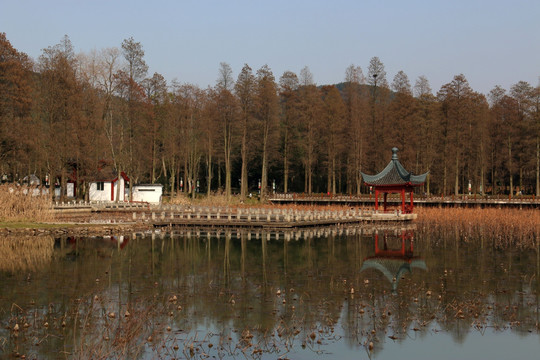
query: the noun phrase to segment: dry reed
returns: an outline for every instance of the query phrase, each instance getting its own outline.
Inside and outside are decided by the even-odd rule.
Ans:
[[[0,185],[0,221],[8,221],[21,222],[25,221],[34,222],[45,222],[54,220],[54,216],[51,210],[51,201],[49,197],[45,195],[40,195],[34,196],[33,193],[34,188],[30,188],[13,184]]]
[[[448,231],[458,228],[462,239],[466,240],[491,238],[495,247],[500,248],[515,246],[522,248],[534,248],[540,246],[540,211],[533,209],[522,210],[518,209],[474,208],[417,208],[419,225],[433,230]]]

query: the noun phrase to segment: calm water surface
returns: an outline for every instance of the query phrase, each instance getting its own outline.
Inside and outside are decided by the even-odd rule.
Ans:
[[[217,232],[178,231],[172,234],[132,234],[116,238],[7,238],[0,240],[0,358],[24,356],[28,359],[105,358],[148,359],[194,358],[317,359],[487,359],[536,358],[540,349],[539,313],[540,261],[538,250],[503,250],[493,248],[491,239],[470,239],[459,229],[435,233],[425,230],[348,228],[344,229],[318,229],[295,233],[247,232],[238,230]]]

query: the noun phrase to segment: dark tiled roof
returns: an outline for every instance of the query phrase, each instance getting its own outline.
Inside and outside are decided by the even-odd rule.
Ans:
[[[118,178],[118,172],[108,165],[107,167],[102,168],[98,169],[95,173],[89,176],[89,180],[95,182],[111,182]],[[125,173],[121,171],[121,176],[125,179],[123,180],[129,181],[129,179]]]
[[[406,273],[411,273],[414,268],[425,270],[428,270],[424,260],[420,259],[411,259],[409,262],[402,259],[378,257],[373,257],[365,260],[360,271],[361,272],[370,269],[379,270],[392,285],[392,290],[396,292],[398,283],[402,276]]]
[[[428,174],[428,173],[417,175],[410,173],[402,166],[398,159],[397,153],[398,149],[394,147],[392,150],[393,154],[392,159],[385,168],[385,169],[378,174],[374,175],[369,175],[361,172],[362,178],[367,185],[381,186],[384,185],[403,185],[407,184],[416,185],[420,185],[424,183]]]
[[[96,181],[102,181],[106,182],[113,181],[117,176],[117,172],[116,172],[111,168],[107,168],[105,169],[101,169],[96,172],[92,177],[91,180]]]

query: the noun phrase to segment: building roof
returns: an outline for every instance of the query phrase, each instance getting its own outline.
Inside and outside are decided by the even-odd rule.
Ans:
[[[105,167],[107,168],[98,169],[97,172],[90,176],[90,182],[116,182],[118,179],[118,172],[113,169],[109,167]],[[129,177],[122,171],[121,174],[122,178],[126,181],[129,181]]]
[[[419,175],[415,175],[407,171],[399,161],[397,153],[399,148],[394,147],[392,150],[392,159],[384,169],[379,174],[373,175],[369,175],[361,172],[362,178],[367,185],[377,186],[394,185],[407,185],[418,186],[424,183],[429,172]]]

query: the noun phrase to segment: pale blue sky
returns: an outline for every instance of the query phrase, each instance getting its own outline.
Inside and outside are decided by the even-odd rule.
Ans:
[[[507,88],[521,79],[537,86],[540,73],[540,0],[445,0],[356,0],[317,0],[289,1],[229,0],[218,1],[190,0],[175,1],[103,0],[84,1],[66,0],[0,0],[0,32],[5,32],[14,47],[36,59],[44,48],[58,43],[65,34],[69,36],[77,52],[121,45],[122,40],[131,36],[142,44],[150,71],[162,73],[168,81],[175,79],[204,87],[215,84],[220,61],[230,63],[236,77],[245,62],[255,71],[264,64],[269,64],[277,80],[286,69],[298,73],[305,66],[309,66],[318,85],[343,82],[346,67],[351,64],[359,65],[366,75],[369,60],[377,55],[385,65],[389,83],[400,69],[405,71],[413,85],[418,76],[426,75],[435,93],[456,74],[463,73],[475,91],[486,93],[497,84]]]

